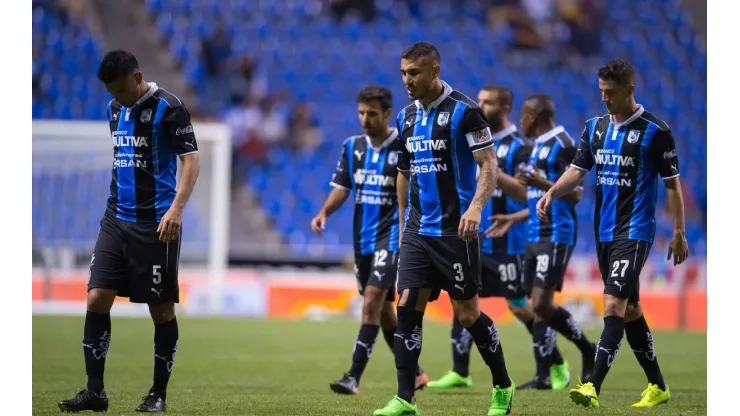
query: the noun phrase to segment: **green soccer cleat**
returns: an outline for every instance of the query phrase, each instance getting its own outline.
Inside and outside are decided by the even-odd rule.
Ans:
[[[470,388],[473,384],[472,380],[470,376],[464,377],[454,371],[450,371],[440,378],[440,379],[428,382],[427,387],[432,388],[441,389],[464,388]]]
[[[394,398],[390,400],[384,408],[375,410],[372,416],[418,416],[419,412],[416,404],[411,404],[396,395]]]
[[[572,389],[569,391],[571,400],[577,404],[585,407],[598,408],[599,406],[598,396],[596,390],[594,386],[591,382],[588,382],[584,384],[579,384],[576,389]]]
[[[507,415],[511,412],[514,394],[515,392],[515,385],[512,380],[510,387],[506,388],[500,388],[496,385],[493,389],[493,393],[491,403],[487,414],[488,416],[501,415]]]
[[[649,383],[647,388],[642,392],[640,401],[632,405],[632,407],[639,408],[648,408],[667,403],[671,397],[670,391],[667,385],[665,391],[661,390],[658,385]]]
[[[570,378],[569,365],[567,361],[565,361],[560,365],[555,365],[551,366],[550,371],[550,378],[552,390],[559,391],[564,389],[568,387],[570,382]]]

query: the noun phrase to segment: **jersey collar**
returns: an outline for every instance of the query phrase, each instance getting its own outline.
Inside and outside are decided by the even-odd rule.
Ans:
[[[508,127],[492,135],[492,140],[496,141],[502,139],[507,136],[512,134],[517,131],[517,126],[513,124]]]
[[[564,132],[565,130],[563,126],[558,126],[536,138],[536,142],[539,143],[544,142]]]
[[[415,100],[415,105],[416,103],[417,108],[420,108],[426,113],[430,112],[433,108],[435,108],[452,93],[452,88],[445,81],[441,81],[443,88],[443,93],[425,109],[419,100]]]
[[[365,134],[366,142],[367,140],[367,145],[373,149],[373,150],[378,151],[389,146],[398,136],[398,130],[395,128],[393,128],[388,136],[384,142],[378,147],[377,148],[373,146],[369,136]]]
[[[148,83],[149,88],[145,94],[141,96],[139,100],[136,102],[135,106],[137,106],[141,104],[153,96],[154,93],[159,89],[156,83]]]
[[[614,126],[615,129],[618,129],[622,127],[631,123],[642,116],[645,111],[644,107],[643,106],[638,104],[639,107],[637,111],[631,116],[628,119],[621,123],[616,123],[613,117],[614,116],[610,116],[610,121]]]

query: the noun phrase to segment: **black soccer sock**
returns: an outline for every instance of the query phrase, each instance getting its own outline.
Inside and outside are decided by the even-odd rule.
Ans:
[[[624,323],[626,337],[639,363],[645,372],[649,383],[658,385],[661,390],[666,390],[665,383],[658,362],[654,344],[653,336],[643,315],[638,320]]]
[[[97,393],[103,390],[104,386],[103,377],[104,373],[105,361],[110,343],[111,331],[111,324],[110,313],[103,314],[87,311],[85,320],[84,331],[83,347],[86,371],[88,379],[87,384],[87,389]]]
[[[479,318],[467,329],[474,341],[484,361],[491,371],[493,385],[502,388],[506,388],[510,387],[511,383],[506,367],[502,348],[498,332],[492,320],[486,314],[481,311]]]
[[[618,316],[608,316],[604,318],[604,327],[597,348],[594,370],[589,381],[592,382],[598,394],[600,392],[601,386],[605,378],[619,351],[624,333],[625,322],[623,318]]]
[[[451,338],[453,361],[453,370],[461,376],[466,378],[469,374],[469,369],[470,351],[473,341],[472,337],[468,331],[464,328],[457,318],[453,318],[453,324],[451,332]]]
[[[382,329],[385,340],[392,352],[393,352],[394,348],[394,340],[395,336],[394,335],[397,330],[397,327]],[[423,373],[423,369],[418,364],[417,366],[416,375],[418,376]]]
[[[549,380],[550,375],[550,367],[552,363],[552,351],[554,347],[556,336],[556,332],[549,327],[546,322],[542,321],[533,323],[533,346],[535,354],[536,364],[536,373],[538,378],[543,381]]]
[[[552,365],[560,365],[564,364],[564,360],[557,346],[557,342],[556,341],[552,351],[551,357]],[[534,321],[533,319],[528,322],[525,325],[532,336],[534,336],[533,327]],[[535,358],[536,360],[536,353]]]
[[[153,384],[150,392],[160,396],[166,399],[166,390],[171,374],[175,360],[178,347],[179,332],[176,317],[170,321],[162,324],[155,324],[154,347],[154,371]]]
[[[359,382],[372,353],[379,329],[379,325],[362,324],[355,342],[352,359],[352,365],[348,373]]]
[[[559,306],[549,322],[549,326],[553,328],[575,344],[583,355],[589,355],[593,354],[593,345],[588,339],[575,319],[567,310]]]
[[[424,313],[416,310],[412,307],[404,306],[397,307],[398,315],[398,326],[397,331],[394,337],[394,354],[397,371],[398,389],[397,395],[408,402],[413,403],[414,398],[416,371],[421,350],[422,344],[422,326]]]

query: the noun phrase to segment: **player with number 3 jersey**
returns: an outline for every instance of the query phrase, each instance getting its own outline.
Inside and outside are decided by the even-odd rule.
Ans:
[[[398,156],[401,149],[397,130],[387,126],[391,113],[392,93],[384,87],[368,86],[357,95],[358,115],[365,133],[350,137],[343,142],[341,156],[330,184],[333,188],[324,205],[311,223],[312,230],[322,236],[328,217],[341,207],[353,191],[355,196],[354,228],[355,273],[359,292],[363,297],[362,324],[354,346],[351,367],[341,379],[330,383],[331,390],[339,394],[358,395],[360,380],[372,352],[376,338],[381,328],[387,344],[393,349],[397,322],[393,306],[400,237],[396,183]],[[429,379],[419,366],[416,366],[415,389],[423,388]]]

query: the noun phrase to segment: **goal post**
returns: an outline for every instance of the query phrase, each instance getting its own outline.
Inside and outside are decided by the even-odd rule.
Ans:
[[[108,195],[113,161],[113,143],[107,121],[34,120],[32,125],[33,219],[34,270],[43,269],[44,280],[51,280],[74,272],[85,277]],[[201,167],[198,180],[183,215],[183,231],[180,259],[180,276],[187,275],[208,279],[209,292],[208,309],[212,315],[222,311],[223,284],[228,268],[229,238],[229,214],[231,199],[231,131],[222,123],[192,122],[198,143]]]

